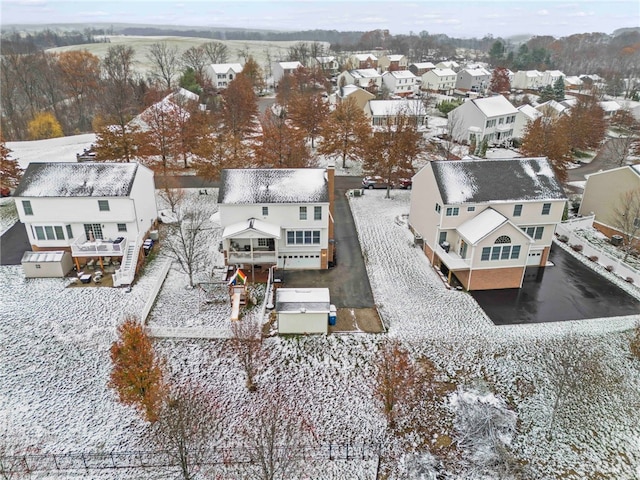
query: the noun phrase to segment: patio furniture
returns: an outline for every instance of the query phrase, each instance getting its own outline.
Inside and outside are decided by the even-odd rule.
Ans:
[[[86,284],[90,283],[91,279],[91,275],[89,274],[83,274],[80,278],[81,283]]]

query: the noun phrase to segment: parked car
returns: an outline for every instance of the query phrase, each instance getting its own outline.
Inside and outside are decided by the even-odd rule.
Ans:
[[[369,189],[380,188],[385,188],[392,187],[387,180],[382,177],[378,176],[367,176],[363,178],[362,183],[363,188]]]
[[[412,187],[412,179],[410,178],[403,178],[399,179],[399,187],[402,189],[411,189]]]

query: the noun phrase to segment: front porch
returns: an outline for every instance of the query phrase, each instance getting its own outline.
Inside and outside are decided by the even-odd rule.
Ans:
[[[277,263],[278,253],[277,241],[280,237],[280,227],[252,218],[246,221],[231,225],[224,229],[221,247],[225,257],[225,264],[230,265],[238,265],[242,264],[253,265],[273,265]]]

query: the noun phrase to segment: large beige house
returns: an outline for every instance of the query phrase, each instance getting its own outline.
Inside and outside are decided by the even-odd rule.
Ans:
[[[640,165],[632,165],[594,173],[587,176],[584,192],[579,211],[581,215],[595,215],[593,226],[608,236],[621,233],[616,225],[615,210],[622,207],[624,193],[640,189]]]
[[[410,204],[409,225],[415,236],[423,239],[425,253],[434,267],[446,275],[450,284],[459,284],[466,290],[521,288],[525,271],[528,266],[542,267],[546,265],[556,225],[562,220],[566,197],[546,157],[486,160],[434,161],[429,163],[414,176]]]

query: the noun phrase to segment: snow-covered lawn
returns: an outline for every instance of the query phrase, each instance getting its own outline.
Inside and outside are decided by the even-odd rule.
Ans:
[[[76,162],[76,154],[81,154],[85,149],[89,148],[96,138],[96,134],[92,133],[43,140],[12,142],[6,142],[7,149],[11,149],[10,158],[17,159],[21,168],[26,168],[30,162]]]
[[[390,327],[389,335],[402,341],[416,358],[426,356],[442,369],[446,377],[464,391],[476,391],[484,397],[494,394],[517,414],[517,431],[509,441],[517,457],[530,465],[534,478],[638,478],[640,461],[640,365],[629,357],[628,333],[640,316],[534,325],[494,326],[468,293],[446,289],[420,250],[414,247],[405,221],[411,192],[393,191],[391,199],[384,199],[385,192],[374,191],[350,200],[378,309]],[[34,452],[120,451],[138,448],[143,426],[131,409],[121,406],[106,385],[110,366],[108,349],[115,336],[115,327],[126,313],[140,313],[159,274],[161,262],[153,260],[129,294],[123,289],[97,288],[65,288],[67,279],[24,279],[20,267],[1,267],[0,312],[0,426]],[[265,341],[268,360],[257,378],[258,386],[278,385],[300,400],[321,442],[363,442],[377,440],[385,425],[372,399],[370,384],[372,358],[383,335],[352,335],[270,338]],[[222,340],[158,340],[159,351],[167,357],[173,377],[190,378],[217,392],[228,416],[228,433],[241,422],[252,399],[244,386],[243,373]],[[149,318],[167,325],[225,323],[229,313],[210,306],[201,312],[196,292],[185,290],[185,275],[171,271]],[[564,395],[551,437],[548,432],[555,395],[556,366],[568,335],[584,353],[601,359],[603,375]],[[323,463],[319,478],[372,478],[372,462]],[[457,466],[448,465],[458,478],[491,478],[464,460]]]

